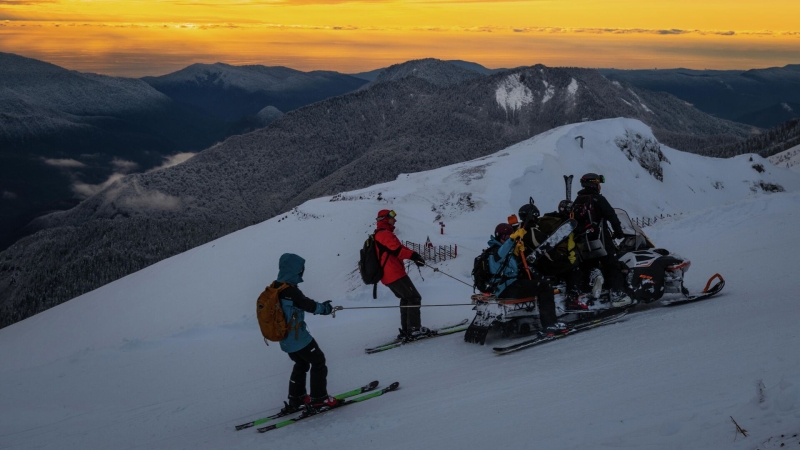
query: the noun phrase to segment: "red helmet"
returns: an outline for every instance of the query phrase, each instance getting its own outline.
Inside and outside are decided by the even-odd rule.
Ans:
[[[377,216],[376,220],[379,221],[389,218],[393,218],[397,217],[395,211],[391,210],[383,209],[384,210],[380,210]]]
[[[496,226],[494,235],[495,239],[499,240],[503,240],[508,238],[514,231],[513,227],[507,223],[501,223]]]

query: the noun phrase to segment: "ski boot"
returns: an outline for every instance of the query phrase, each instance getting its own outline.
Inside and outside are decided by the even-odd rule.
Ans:
[[[561,322],[556,322],[549,326],[542,329],[540,333],[544,336],[554,336],[560,334],[564,334],[570,331],[567,325]]]
[[[298,397],[289,396],[288,402],[284,401],[284,406],[279,413],[282,415],[287,415],[299,411],[310,404],[311,400],[309,395],[306,395]]]
[[[628,306],[633,303],[632,299],[623,291],[617,291],[615,290],[610,292],[611,306],[615,308]]]
[[[331,396],[325,396],[319,398],[311,399],[309,404],[308,409],[311,414],[315,414],[321,412],[334,408],[340,405],[341,401]]]
[[[566,296],[564,303],[565,312],[585,312],[589,309],[588,305],[580,300],[578,293],[574,292],[569,292]]]
[[[589,281],[591,286],[591,296],[596,300],[600,300],[604,281],[604,278],[600,269],[595,268],[591,270],[589,277]]]
[[[406,342],[417,340],[429,336],[434,333],[426,327],[420,327],[418,328],[412,328],[406,337]]]

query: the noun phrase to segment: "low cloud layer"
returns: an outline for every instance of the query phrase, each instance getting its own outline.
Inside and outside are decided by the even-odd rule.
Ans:
[[[87,198],[101,191],[116,181],[124,177],[124,174],[114,173],[104,182],[99,184],[89,184],[81,182],[74,182],[71,188],[80,198]]]
[[[164,163],[157,167],[151,169],[146,172],[150,172],[162,169],[176,165],[184,162],[190,159],[196,155],[196,153],[187,152],[185,153],[180,153],[166,157],[164,159]]]
[[[135,162],[125,160],[117,158],[114,158],[111,163],[114,168],[116,172],[127,173],[133,172],[139,168],[139,164]]]
[[[66,168],[82,168],[87,166],[85,164],[73,159],[56,159],[42,158],[42,161],[47,165],[55,167]]]
[[[4,190],[2,194],[2,198],[5,200],[14,200],[18,198],[17,194],[14,193],[6,190]]]

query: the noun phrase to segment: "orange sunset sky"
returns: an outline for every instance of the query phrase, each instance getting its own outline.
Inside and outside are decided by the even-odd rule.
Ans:
[[[427,57],[470,60],[491,68],[531,65],[632,68],[748,69],[800,63],[800,0],[607,0],[498,1],[486,0],[362,0],[0,0],[0,50],[47,61],[73,70],[123,76],[159,75],[178,70],[194,62],[213,63],[283,65],[302,70],[326,69],[352,73],[374,69],[409,60]]]

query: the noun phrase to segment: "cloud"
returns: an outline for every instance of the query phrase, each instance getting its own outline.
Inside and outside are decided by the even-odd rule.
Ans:
[[[18,195],[12,192],[5,190],[4,190],[2,194],[2,198],[5,200],[14,200],[18,198]]]
[[[117,158],[114,158],[111,162],[112,166],[114,167],[117,172],[128,173],[135,170],[139,167],[138,163]]]
[[[42,158],[42,161],[46,164],[54,167],[69,168],[79,168],[86,167],[85,164],[73,159],[54,159]]]
[[[176,165],[184,162],[190,159],[196,155],[196,153],[187,152],[185,153],[180,153],[166,157],[164,159],[164,163],[160,166],[151,169],[147,171],[148,173],[154,171],[162,169]]]
[[[179,198],[171,195],[165,194],[159,191],[150,191],[134,197],[126,197],[122,199],[120,203],[127,207],[135,209],[147,209],[167,211],[173,211],[178,209],[181,203]]]
[[[74,183],[71,187],[73,191],[80,197],[87,198],[101,191],[112,184],[116,181],[119,180],[125,176],[124,174],[114,173],[104,182],[96,185],[79,182]]]
[[[7,5],[17,6],[26,5],[33,5],[47,3],[54,3],[58,0],[0,0],[0,6]]]

